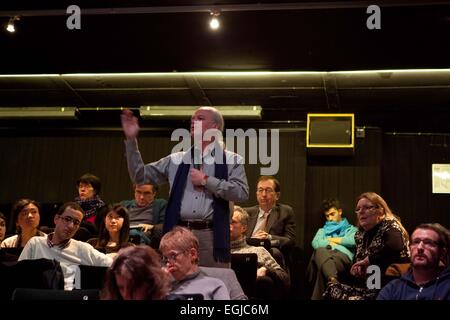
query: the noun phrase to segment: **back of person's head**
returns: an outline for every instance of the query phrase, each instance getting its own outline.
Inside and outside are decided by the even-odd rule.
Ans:
[[[281,186],[279,181],[273,176],[269,176],[263,175],[262,177],[261,175],[257,181],[256,187],[262,181],[266,181],[270,180],[273,181],[274,187],[274,191],[277,193],[281,192]]]
[[[13,205],[11,212],[12,219],[10,222],[10,230],[16,230],[19,234],[21,233],[21,229],[17,224],[19,216],[22,210],[30,204],[32,204],[37,207],[38,213],[40,217],[41,209],[41,208],[40,204],[36,201],[31,199],[25,198],[23,198],[19,200]]]
[[[443,257],[442,261],[445,265],[446,266],[450,266],[450,231],[438,223],[424,223],[419,225],[418,225],[411,234],[412,235],[416,230],[420,229],[431,230],[435,232],[438,236],[439,239],[438,242],[439,247],[445,250],[445,257]]]
[[[322,201],[322,212],[324,213],[333,208],[335,208],[338,210],[342,209],[341,205],[338,199],[333,197],[332,198],[328,198]]]
[[[364,193],[363,193],[357,198],[356,203],[360,200],[364,198],[368,200],[375,206],[383,211],[384,215],[382,219],[385,220],[392,220],[396,222],[399,226],[400,227],[405,238],[408,241],[409,237],[408,233],[402,224],[401,221],[400,217],[394,214],[393,213],[386,202],[381,196],[374,192],[366,192]]]
[[[169,291],[169,278],[166,272],[162,271],[160,256],[151,247],[144,245],[125,247],[119,251],[113,263],[108,269],[105,278],[105,284],[100,296],[104,300],[121,300],[125,299],[144,300],[153,300],[164,299]],[[121,279],[119,285],[117,278]]]
[[[99,240],[97,246],[100,247],[106,247],[110,239],[110,235],[106,227],[106,220],[109,214],[113,212],[123,218],[122,226],[119,232],[119,246],[127,243],[129,239],[129,231],[130,223],[129,218],[128,211],[125,207],[120,204],[111,204],[106,206],[101,209],[101,217],[102,217],[99,229]]]
[[[249,219],[249,215],[246,210],[239,206],[235,205],[233,210],[233,214],[237,213],[239,215],[240,223],[245,226],[248,226]]]
[[[176,226],[170,231],[165,234],[161,239],[159,248],[161,252],[168,250],[176,250],[181,252],[185,252],[193,248],[198,252],[199,248],[199,242],[196,236],[188,229],[180,226]]]
[[[101,182],[100,178],[90,173],[85,173],[87,174],[83,174],[76,182],[76,186],[79,187],[80,183],[89,184],[91,185],[94,190],[94,194],[96,195],[100,194],[101,188]]]

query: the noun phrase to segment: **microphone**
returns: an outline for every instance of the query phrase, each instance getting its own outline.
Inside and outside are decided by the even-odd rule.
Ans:
[[[202,160],[201,151],[197,148],[194,145],[193,150],[193,167],[198,170],[202,169],[201,168]]]

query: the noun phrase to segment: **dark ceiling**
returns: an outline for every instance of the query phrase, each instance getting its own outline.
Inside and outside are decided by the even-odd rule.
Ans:
[[[15,35],[0,30],[0,107],[51,106],[108,107],[151,105],[262,105],[264,121],[304,121],[306,112],[356,112],[357,124],[382,126],[389,130],[431,130],[450,131],[450,35],[450,1],[377,1],[381,8],[381,30],[369,30],[366,26],[368,1],[299,1],[290,3],[213,1],[77,1],[81,9],[81,30],[67,30],[65,8],[72,3],[43,1],[36,2],[15,1],[0,5],[0,17],[5,24],[12,15],[21,15]],[[411,72],[337,73],[335,71],[403,69],[447,69],[436,73],[429,71]],[[208,29],[209,8],[220,9],[222,28],[214,33]],[[251,74],[195,73],[190,72],[227,72],[271,71],[276,73]],[[8,75],[53,74],[53,76],[13,77]],[[119,76],[114,73],[148,73]],[[314,74],[305,74],[300,71],[321,71]],[[96,74],[89,76],[73,75],[80,73]],[[100,14],[105,9],[110,10],[110,14]]]

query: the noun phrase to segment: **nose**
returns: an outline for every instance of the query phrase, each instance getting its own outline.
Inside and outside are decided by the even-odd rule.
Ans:
[[[420,241],[418,245],[417,244],[417,248],[419,251],[423,251],[424,250],[424,246],[423,241]]]

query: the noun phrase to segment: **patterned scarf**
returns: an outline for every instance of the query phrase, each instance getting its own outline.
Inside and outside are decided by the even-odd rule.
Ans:
[[[76,202],[80,205],[84,212],[84,218],[85,220],[92,216],[96,215],[98,209],[99,209],[104,206],[105,206],[105,204],[100,198],[97,194],[94,198],[85,200],[81,200],[79,196],[75,198],[75,202]]]

